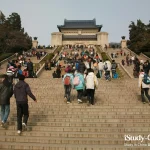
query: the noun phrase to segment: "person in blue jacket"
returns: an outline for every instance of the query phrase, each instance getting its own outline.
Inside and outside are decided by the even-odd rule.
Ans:
[[[75,77],[78,76],[79,78],[79,84],[75,86],[75,88],[77,91],[77,95],[78,103],[82,103],[83,89],[84,91],[85,87],[84,75],[79,72],[75,75]]]

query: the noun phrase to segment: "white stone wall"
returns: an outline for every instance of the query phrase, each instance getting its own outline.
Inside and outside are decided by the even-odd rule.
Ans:
[[[63,28],[61,33],[63,33],[65,35],[97,35],[95,34],[99,31],[96,29],[73,29],[67,30],[69,29],[65,30],[63,30]]]
[[[63,45],[69,45],[67,44],[72,45],[77,45],[75,44],[79,45],[83,45],[81,44],[86,45],[97,45],[97,41],[86,41],[80,40],[82,41],[63,41]]]
[[[106,32],[98,32],[97,35],[97,45],[101,45],[104,49],[106,43],[107,46],[109,46],[108,35],[108,33]]]
[[[39,41],[36,40],[32,41],[32,46],[33,48],[37,48],[38,46],[38,42]]]
[[[121,48],[126,48],[127,46],[127,41],[125,40],[121,40]]]
[[[53,46],[56,45],[54,46],[62,45],[62,33],[60,32],[55,32],[51,34],[51,46]]]
[[[96,29],[76,29],[64,30],[63,28],[62,32],[55,32],[51,34],[51,44],[52,46],[56,45],[54,46],[63,45],[69,45],[67,44],[73,45],[78,44],[93,45],[100,45],[104,48],[106,43],[107,46],[109,46],[108,37],[108,33],[106,32],[98,32],[98,30]],[[70,40],[72,41],[62,41],[62,34],[67,35],[96,35],[97,33],[97,41],[95,40],[96,41],[91,40],[93,41],[84,40],[86,41],[81,40],[77,41]]]

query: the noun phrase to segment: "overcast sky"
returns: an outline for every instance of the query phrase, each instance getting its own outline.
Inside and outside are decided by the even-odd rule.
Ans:
[[[58,32],[57,25],[63,25],[65,18],[69,20],[90,20],[96,17],[96,22],[98,25],[103,24],[102,31],[109,32],[109,42],[120,42],[122,36],[126,36],[127,40],[129,36],[128,27],[131,21],[135,21],[140,18],[144,23],[148,23],[150,19],[150,0],[0,0],[0,8],[7,18],[12,12],[17,12],[21,16],[22,24],[28,34],[33,37],[38,37],[39,44],[44,45],[50,45],[51,32]]]

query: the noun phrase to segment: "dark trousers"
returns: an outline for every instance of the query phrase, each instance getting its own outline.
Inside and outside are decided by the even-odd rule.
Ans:
[[[18,130],[22,130],[22,116],[23,118],[23,124],[24,122],[27,126],[28,116],[29,118],[28,104],[17,104],[17,128]]]
[[[110,71],[105,71],[105,79],[108,80],[110,79]]]
[[[64,85],[65,91],[65,96],[63,96],[67,98],[67,101],[70,101],[71,88],[71,85]]]
[[[87,89],[87,97],[89,101],[90,104],[94,105],[94,99],[95,89]]]
[[[145,95],[148,99],[150,103],[150,97],[148,93],[149,89],[150,88],[141,88],[141,92],[142,102],[145,102]]]
[[[83,89],[79,90],[77,90],[77,99],[81,99],[83,95]]]
[[[29,75],[29,78],[32,78],[33,76],[33,71],[31,70],[28,71]]]

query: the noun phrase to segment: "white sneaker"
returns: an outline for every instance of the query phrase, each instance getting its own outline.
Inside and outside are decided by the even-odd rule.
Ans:
[[[21,133],[21,131],[19,130],[17,132],[19,136]]]
[[[24,123],[22,123],[23,131],[25,131],[27,129],[27,125]]]
[[[81,103],[82,103],[82,100],[78,99],[78,102]]]
[[[4,122],[2,120],[1,125],[1,127],[4,127]]]
[[[67,104],[70,104],[72,102],[67,101]]]

